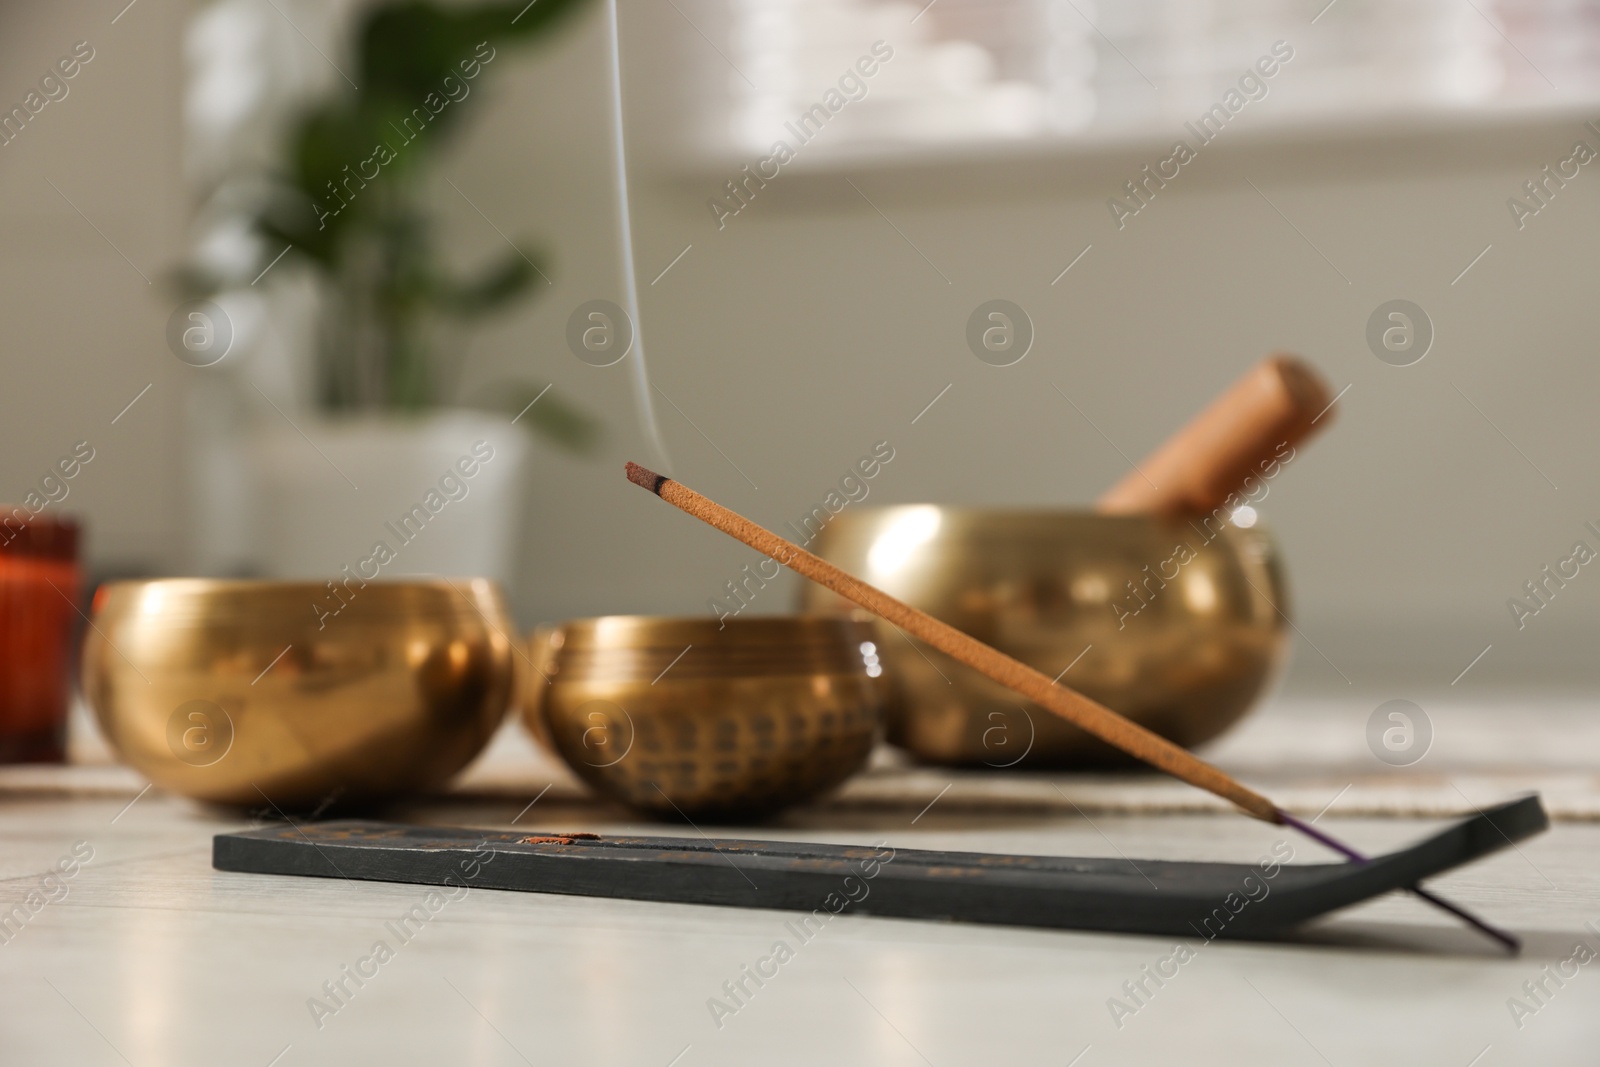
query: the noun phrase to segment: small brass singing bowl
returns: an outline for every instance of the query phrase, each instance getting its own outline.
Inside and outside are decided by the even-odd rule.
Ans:
[[[1064,511],[992,511],[917,505],[843,511],[823,527],[811,548],[830,562],[1186,747],[1217,737],[1246,713],[1274,678],[1286,652],[1288,623],[1284,578],[1274,542],[1263,528],[1209,516],[1191,521]],[[888,713],[888,740],[928,762],[962,766],[1075,767],[1124,765],[1123,754],[921,642],[909,642],[884,624],[877,624],[886,666],[897,690]],[[807,584],[801,596],[805,610],[845,612],[852,606],[820,586]],[[1238,520],[1254,523],[1253,511]]]
[[[838,617],[664,618],[617,616],[574,621],[534,635],[533,659],[548,682],[530,674],[522,711],[529,729],[600,794],[659,817],[714,821],[751,821],[818,796],[840,784],[866,764],[880,729],[883,697],[876,639],[869,625]]]
[[[290,812],[356,806],[440,786],[479,753],[507,712],[515,694],[514,629],[498,587],[486,580],[327,583],[175,579],[107,584],[98,591],[82,658],[82,689],[113,749],[160,788],[208,802]]]

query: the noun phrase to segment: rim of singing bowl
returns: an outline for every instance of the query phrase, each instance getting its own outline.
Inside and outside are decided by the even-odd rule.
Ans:
[[[1224,509],[1220,508],[1207,515],[1181,516],[1164,516],[1151,514],[1105,514],[1086,508],[1016,507],[992,507],[923,503],[851,506],[830,517],[817,536],[821,537],[837,527],[870,519],[879,520],[893,512],[938,514],[939,526],[926,534],[930,538],[948,536],[949,532],[971,533],[989,525],[1011,524],[1020,526],[1061,527],[1083,524],[1132,527],[1140,526],[1159,529],[1177,526],[1192,528],[1191,523],[1201,523]],[[1221,529],[1253,533],[1267,525],[1256,511],[1256,518],[1247,526],[1239,526],[1230,522]],[[1246,499],[1240,506],[1250,506],[1254,512],[1254,505]]]
[[[707,648],[719,649],[759,647],[781,652],[783,648],[829,646],[853,639],[867,624],[846,616],[819,612],[720,619],[713,615],[688,616],[612,615],[569,620],[551,629],[561,634],[560,649],[657,648],[682,649],[686,643],[703,642]]]
[[[822,527],[810,547],[825,559],[837,561],[841,555],[857,563],[859,577],[894,592],[906,562],[914,560],[962,571],[992,570],[1008,550],[1027,553],[1030,566],[1040,558],[1093,558],[1124,554],[1139,548],[1171,547],[1174,536],[1199,553],[1216,553],[1239,561],[1245,568],[1263,564],[1276,575],[1270,599],[1281,606],[1284,596],[1281,549],[1272,528],[1253,511],[1247,525],[1216,521],[1216,512],[1204,516],[1106,515],[1083,509],[949,507],[933,504],[902,504],[844,510]],[[811,587],[802,591],[802,603],[813,604],[820,590]]]
[[[102,584],[94,593],[94,614],[118,611],[159,616],[168,624],[245,620],[278,621],[289,616],[313,623],[318,621],[313,604],[340,612],[340,618],[370,622],[392,622],[395,615],[451,617],[478,615],[488,603],[504,610],[504,595],[497,583],[486,578],[369,580],[339,576],[322,581],[254,579],[169,578],[113,581]]]

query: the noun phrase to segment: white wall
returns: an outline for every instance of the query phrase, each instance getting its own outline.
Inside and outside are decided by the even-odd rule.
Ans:
[[[1088,501],[1139,456],[1263,353],[1282,348],[1311,357],[1346,394],[1337,425],[1283,473],[1263,510],[1284,543],[1295,588],[1298,680],[1390,697],[1395,669],[1435,688],[1493,644],[1461,686],[1502,678],[1568,679],[1593,673],[1600,576],[1585,571],[1519,633],[1505,601],[1570,547],[1600,510],[1596,449],[1593,273],[1600,179],[1586,171],[1519,233],[1504,200],[1585,132],[1580,123],[1527,126],[1479,136],[1415,136],[1278,147],[1216,144],[1120,233],[1104,201],[1151,156],[1137,153],[995,166],[784,175],[720,233],[704,203],[727,175],[668,166],[660,110],[672,72],[658,69],[672,7],[623,4],[640,273],[646,284],[689,243],[694,248],[642,298],[653,380],[683,411],[658,403],[678,477],[759,521],[776,524],[802,513],[874,441],[889,439],[898,454],[874,484],[872,502],[944,501],[1013,506],[1074,506]],[[176,35],[183,4],[143,0],[114,27],[55,9],[0,15],[8,99],[74,39],[91,36],[99,56],[23,142],[0,150],[0,223],[7,237],[0,311],[8,325],[0,486],[15,496],[75,437],[99,432],[108,444],[75,491],[99,562],[182,569],[176,405],[186,369],[164,351],[162,299],[42,181],[48,174],[152,279],[178,255],[184,218],[176,157]],[[610,436],[596,461],[549,456],[535,474],[518,608],[526,621],[605,612],[697,612],[752,555],[629,487],[619,469],[627,457],[649,462],[626,383],[626,364],[596,370],[566,351],[566,316],[591,297],[620,298],[609,175],[602,19],[590,16],[555,47],[493,71],[492,98],[444,170],[508,234],[537,238],[555,259],[555,285],[475,338],[475,377],[521,372],[601,414]],[[1034,352],[1011,369],[981,365],[964,346],[966,316],[991,296],[1021,303],[1038,327]],[[1368,314],[1394,296],[1420,302],[1438,329],[1432,353],[1409,369],[1380,364],[1363,341]],[[438,206],[463,264],[504,247],[499,235],[442,183]],[[156,386],[115,429],[105,424],[147,381]],[[910,420],[949,382],[954,388],[913,427]],[[1054,287],[1050,281],[1088,243],[1095,247]],[[1051,388],[1067,391],[1113,446]],[[1494,248],[1458,282],[1451,281],[1489,243]],[[788,607],[788,588],[760,608]]]
[[[113,25],[118,7],[96,3],[8,4],[0,14],[0,100],[9,111],[76,42],[88,40],[95,56],[69,84],[67,97],[47,105],[15,140],[0,148],[0,319],[4,325],[0,403],[0,498],[18,501],[77,440],[90,440],[97,456],[74,482],[63,506],[89,518],[90,553],[104,566],[176,565],[172,547],[181,542],[180,441],[175,433],[185,369],[168,353],[162,337],[171,302],[163,277],[181,250],[186,212],[180,184],[178,31],[185,6],[165,0],[143,0]],[[112,420],[148,384],[153,388],[113,426]]]

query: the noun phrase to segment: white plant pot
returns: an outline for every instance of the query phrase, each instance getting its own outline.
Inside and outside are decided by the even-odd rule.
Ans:
[[[332,421],[297,420],[298,429],[283,425],[260,434],[252,448],[258,488],[259,560],[265,575],[287,579],[327,579],[353,573],[366,580],[429,576],[483,576],[508,585],[514,576],[528,444],[523,430],[504,419],[471,412],[450,412],[416,418],[360,418]]]

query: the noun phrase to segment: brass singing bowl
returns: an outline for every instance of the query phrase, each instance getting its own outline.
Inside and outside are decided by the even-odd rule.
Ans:
[[[1192,521],[1061,511],[991,511],[915,505],[874,509],[847,509],[830,520],[809,548],[847,571],[1043,672],[1179,744],[1194,747],[1217,736],[1242,717],[1268,686],[1286,653],[1288,624],[1285,585],[1276,547],[1262,526],[1241,527],[1209,517]],[[877,622],[879,644],[898,691],[888,713],[888,739],[928,762],[969,766],[1065,767],[1125,764],[1123,754],[936,650]],[[848,612],[850,603],[809,582],[801,595],[805,610]]]
[[[98,591],[82,660],[82,688],[110,744],[124,761],[165,789],[207,802],[293,811],[357,805],[440,786],[481,751],[508,710],[514,693],[513,628],[498,587],[485,580],[340,583],[341,597],[317,583],[174,579],[107,584]]]
[[[753,820],[825,793],[859,770],[869,757],[880,728],[883,697],[874,633],[867,624],[837,617],[668,618],[617,616],[575,621],[534,635],[532,657],[546,681],[530,672],[522,710],[529,729],[599,793],[654,815],[702,820]]]

